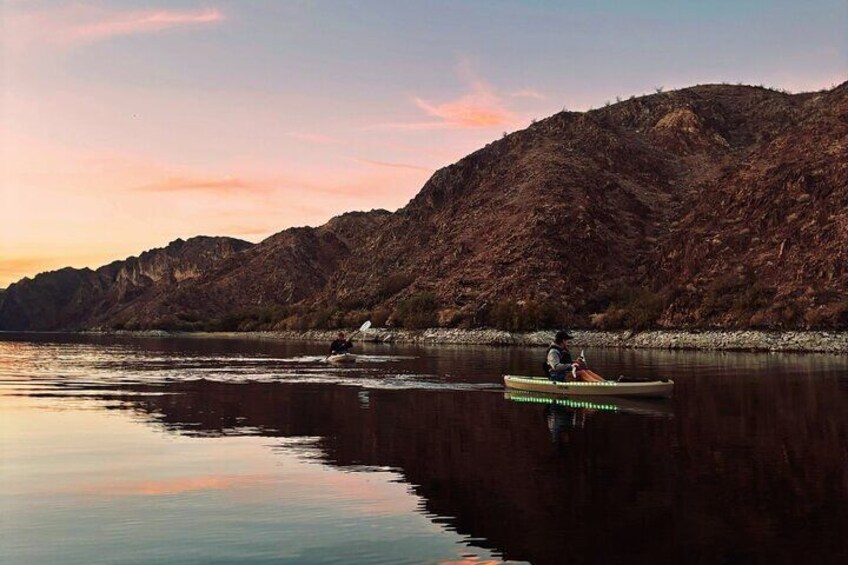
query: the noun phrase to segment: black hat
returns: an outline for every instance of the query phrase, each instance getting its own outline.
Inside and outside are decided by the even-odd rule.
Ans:
[[[568,329],[564,329],[557,332],[555,336],[554,343],[558,343],[564,340],[575,339]]]

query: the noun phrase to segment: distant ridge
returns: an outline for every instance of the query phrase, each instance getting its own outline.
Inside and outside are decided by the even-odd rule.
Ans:
[[[147,251],[138,256],[116,261],[95,270],[66,268],[40,274],[32,279],[27,278],[13,284],[0,295],[0,330],[38,330],[85,329],[119,314],[127,305],[148,295],[158,292],[168,292],[197,277],[217,262],[253,245],[248,242],[232,238],[199,236],[185,240],[177,239],[165,247]]]
[[[436,172],[407,206],[393,213],[380,210],[343,214],[320,227],[287,229],[255,245],[227,238],[196,238],[95,270],[64,269],[15,283],[0,295],[0,329],[276,329],[351,326],[366,318],[406,326],[495,326],[513,330],[560,326],[610,328],[685,328],[848,329],[848,82],[827,91],[792,95],[759,87],[707,85],[635,98],[588,112],[562,112],[509,135]]]

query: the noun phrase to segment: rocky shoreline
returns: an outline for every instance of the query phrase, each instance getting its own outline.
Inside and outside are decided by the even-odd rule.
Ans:
[[[848,354],[848,332],[824,331],[796,331],[774,332],[748,330],[734,331],[695,330],[690,331],[657,330],[640,332],[622,331],[587,331],[575,330],[575,345],[585,347],[614,347],[618,348],[747,351],[819,352]],[[517,346],[544,346],[550,343],[554,331],[515,333],[491,329],[475,329],[471,330],[439,328],[422,330],[389,329],[375,328],[358,335],[357,340],[376,343]],[[328,342],[334,339],[339,330],[274,331],[264,332],[208,332],[174,333],[156,330],[144,332],[114,332],[115,334],[154,337],[183,336],[200,337],[232,337],[237,338]]]

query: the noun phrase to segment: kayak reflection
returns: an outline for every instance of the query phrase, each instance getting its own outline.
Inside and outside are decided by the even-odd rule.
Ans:
[[[664,418],[670,418],[674,416],[673,405],[668,399],[647,399],[608,397],[582,397],[578,399],[557,395],[520,391],[508,391],[504,393],[504,398],[513,402],[535,404],[540,404],[560,407],[566,409],[605,412],[617,412]]]

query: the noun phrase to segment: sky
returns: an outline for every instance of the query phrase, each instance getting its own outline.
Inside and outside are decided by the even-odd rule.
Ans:
[[[181,0],[0,0],[0,288],[25,276],[66,266],[94,267],[194,235],[223,235],[258,241],[289,226],[319,225],[345,210],[398,209],[417,193],[432,173],[501,136],[563,109],[583,110],[634,95],[706,83],[762,84],[795,92],[826,89],[848,79],[848,3],[844,0],[725,0],[561,1]]]

